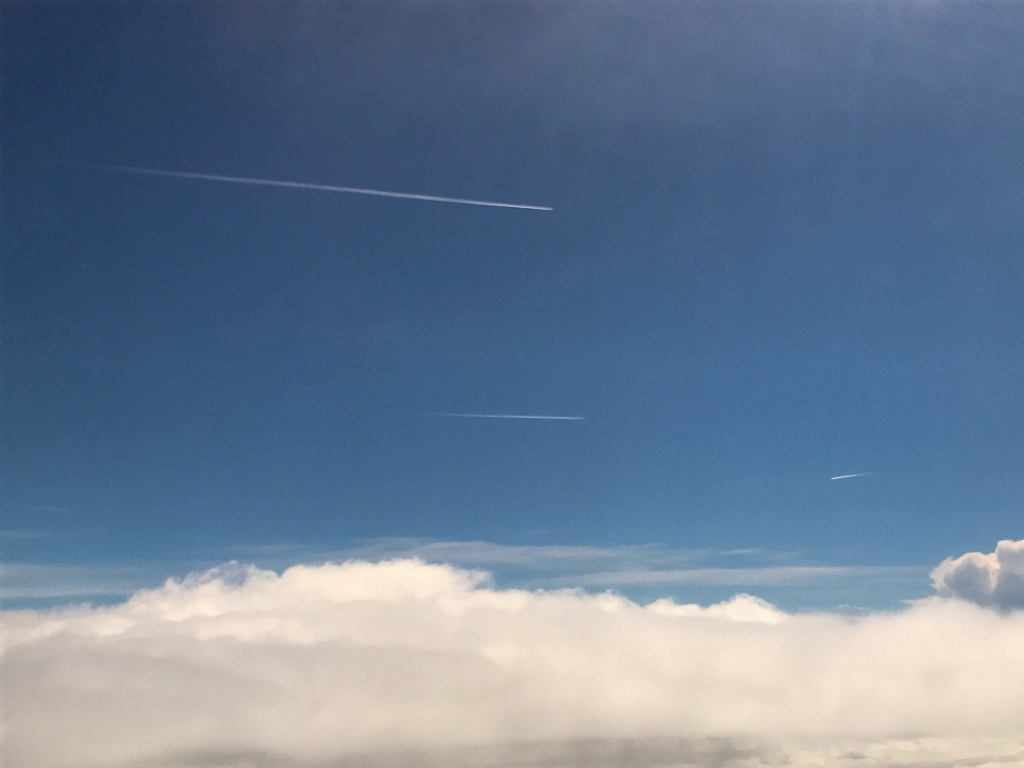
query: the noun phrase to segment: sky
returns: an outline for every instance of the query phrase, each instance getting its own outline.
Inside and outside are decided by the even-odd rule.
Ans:
[[[179,765],[309,768],[343,760],[543,764],[584,748],[589,764],[893,761],[1021,760],[1024,704],[998,681],[1021,669],[1024,542],[1024,5],[935,1],[787,2],[233,2],[7,2],[1,7],[0,584],[14,762],[34,768],[60,768],[87,754],[92,768]],[[723,650],[707,676],[666,663],[665,648],[703,654],[714,640]],[[94,713],[65,743],[40,746],[38,735],[86,709]],[[365,652],[364,682],[321,691],[315,668],[345,679]],[[590,703],[580,669],[597,667],[613,695]],[[366,740],[335,737],[327,725],[363,714]],[[224,708],[176,720],[180,701],[215,700]],[[890,694],[903,710],[859,714],[869,699]],[[407,730],[416,759],[379,751]],[[978,717],[946,740],[966,701]],[[778,661],[776,675],[749,667],[756,652]],[[92,706],[94,685],[124,692]],[[990,643],[989,653],[957,653],[955,644]],[[166,693],[141,706],[146,679]],[[571,723],[552,714],[562,704],[580,713]],[[409,689],[388,675],[406,668]]]
[[[15,3],[4,6],[3,518],[5,559],[24,563],[223,560],[226,546],[304,545],[345,550],[363,541],[389,538],[607,547],[656,543],[674,549],[792,553],[815,565],[917,566],[920,590],[937,561],[1023,535],[1021,231],[1024,19],[1015,4],[887,3],[492,3]],[[99,170],[88,163],[548,206],[552,211],[496,208]],[[577,421],[469,420],[437,413],[578,415]]]

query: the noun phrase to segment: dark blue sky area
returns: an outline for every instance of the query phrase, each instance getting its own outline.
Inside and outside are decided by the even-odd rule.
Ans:
[[[23,561],[181,557],[210,546],[287,542],[332,545],[378,536],[607,545],[656,541],[674,547],[805,549],[821,560],[920,564],[1024,534],[1024,5],[998,3],[335,3],[7,3],[3,10],[3,529],[55,534],[3,543],[7,557]],[[548,205],[550,214],[113,173],[66,166],[83,161]],[[579,422],[467,421],[423,414],[444,411],[583,415]],[[840,483],[830,476],[864,471],[878,474]]]

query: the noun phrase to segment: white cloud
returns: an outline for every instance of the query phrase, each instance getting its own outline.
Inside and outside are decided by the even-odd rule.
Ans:
[[[628,545],[605,547],[574,545],[511,545],[480,541],[434,541],[410,538],[381,538],[364,541],[346,550],[318,553],[309,547],[298,545],[282,548],[275,546],[239,546],[233,550],[243,556],[283,555],[292,557],[299,555],[308,559],[322,558],[379,560],[416,558],[429,562],[475,567],[514,566],[532,570],[547,570],[562,573],[569,571],[588,571],[597,568],[652,567],[704,560],[717,555],[713,550],[673,549],[654,544]]]
[[[710,608],[662,600],[642,607],[616,595],[493,589],[484,573],[409,560],[292,567],[282,574],[234,565],[137,593],[120,606],[3,613],[4,764],[21,768],[226,767],[537,765],[799,765],[1024,764],[1024,613],[996,612],[959,600],[929,598],[900,611],[853,618],[826,614],[788,614],[746,594]]]
[[[1003,540],[999,542],[994,553],[986,554],[971,552],[954,559],[946,559],[931,573],[936,591],[941,595],[960,598],[984,606],[994,606],[1005,610],[1024,607],[1024,540],[1016,541]]]
[[[317,563],[354,559],[373,561],[396,559],[419,559],[426,562],[484,569],[493,572],[504,585],[538,588],[600,588],[686,584],[733,586],[800,585],[826,581],[885,580],[896,582],[911,579],[926,583],[927,568],[915,566],[841,566],[798,564],[801,553],[754,548],[720,551],[709,549],[675,549],[656,544],[607,546],[510,545],[479,541],[426,541],[417,539],[387,538],[366,541],[346,550],[320,551],[299,545],[239,546],[230,551],[236,557],[257,559],[267,567],[286,567],[294,562]],[[718,567],[724,561],[742,560],[747,566]]]
[[[0,562],[0,600],[65,600],[77,598],[127,597],[140,588],[158,585],[165,579],[168,572],[184,572],[198,566],[155,562],[79,565]],[[209,567],[209,563],[197,567]]]
[[[916,574],[921,570],[912,566],[775,566],[748,568],[703,568],[679,570],[632,570],[587,574],[577,577],[569,577],[559,580],[574,586],[589,587],[603,587],[668,584],[705,584],[738,586],[803,584],[824,579],[847,578],[896,577]]]
[[[875,593],[909,582],[926,589],[928,568],[912,566],[836,566],[803,564],[799,552],[754,549],[722,551],[707,549],[676,549],[654,544],[609,546],[511,545],[479,541],[433,541],[405,538],[389,538],[364,541],[345,549],[323,549],[301,544],[241,545],[208,554],[208,559],[185,562],[143,562],[76,565],[58,564],[0,563],[0,600],[50,601],[118,597],[161,584],[167,574],[204,570],[230,558],[259,563],[260,567],[279,571],[297,563],[314,564],[352,560],[379,561],[405,559],[488,570],[502,586],[550,589],[577,587],[592,589],[655,587],[670,585],[693,585],[738,587],[819,585],[821,595],[834,595],[833,605],[847,601],[839,597],[854,584],[873,584]]]

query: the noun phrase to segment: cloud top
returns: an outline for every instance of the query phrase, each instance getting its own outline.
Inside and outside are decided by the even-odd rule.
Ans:
[[[941,595],[963,599],[982,606],[991,606],[1006,610],[1024,608],[1024,540],[1018,541],[999,541],[994,553],[984,554],[977,552],[967,553],[955,559],[946,559],[931,574],[936,591]]]
[[[544,745],[542,764],[568,760],[551,755],[586,742],[647,744],[651,764],[704,760],[729,764],[692,746],[724,739],[812,739],[829,755],[837,738],[884,741],[907,735],[945,739],[1012,738],[1024,732],[1024,613],[1001,613],[959,600],[930,598],[901,611],[854,618],[824,614],[789,614],[746,594],[709,608],[660,600],[644,607],[616,595],[493,589],[482,572],[403,559],[291,567],[281,574],[233,564],[139,592],[119,606],[4,612],[2,625],[5,702],[3,758],[23,768],[250,765],[305,766],[369,759],[391,766],[399,754],[444,755],[443,764],[488,763],[480,751],[519,750],[515,761],[531,765],[530,745]],[[676,757],[653,758],[666,749]]]

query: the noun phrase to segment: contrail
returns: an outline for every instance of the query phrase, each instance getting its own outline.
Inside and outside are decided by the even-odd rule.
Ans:
[[[875,473],[873,472],[862,472],[860,473],[855,473],[836,476],[829,478],[832,480],[840,480],[872,475]]]
[[[526,415],[504,414],[459,413],[431,413],[426,415],[449,417],[474,418],[505,419],[544,420],[583,420],[586,418],[582,416],[546,415]]]
[[[358,194],[436,202],[542,211],[553,211],[552,207],[534,205],[486,201],[350,187],[299,182],[177,171],[172,171],[135,167],[108,165],[89,163],[77,163],[70,166],[106,171],[223,182],[254,185],[260,185],[344,193]]]

